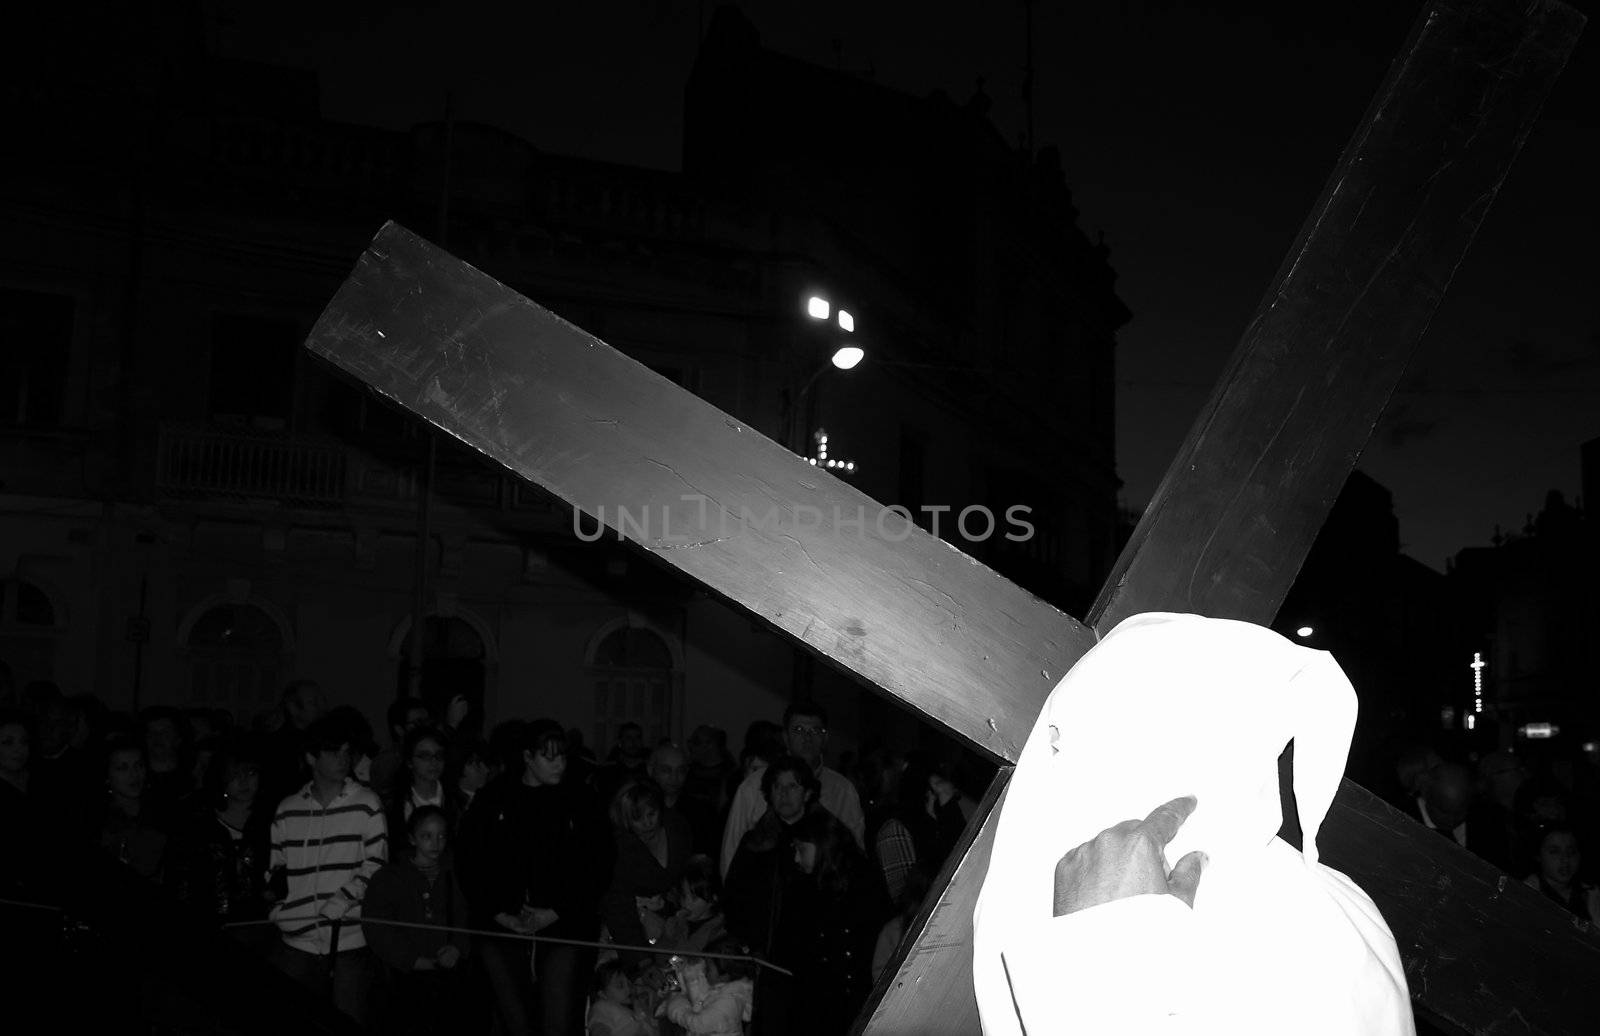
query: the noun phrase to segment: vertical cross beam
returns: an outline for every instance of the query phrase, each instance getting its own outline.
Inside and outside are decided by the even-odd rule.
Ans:
[[[1560,3],[1447,0],[1425,8],[1274,279],[1228,365],[1091,610],[1087,621],[1102,635],[1131,614],[1176,611],[1270,623],[1341,488],[1582,29],[1583,17]],[[1346,782],[1323,838],[1329,862],[1337,866],[1352,843],[1386,846],[1409,866],[1366,885],[1403,940],[1410,971],[1435,976],[1417,995],[1473,1032],[1530,1009],[1515,993],[1554,971],[1591,968],[1596,958],[1568,944],[1553,958],[1525,934],[1525,896],[1499,906],[1485,921],[1522,929],[1520,963],[1491,974],[1460,964],[1471,932],[1456,926],[1448,943],[1436,939],[1440,911],[1463,909],[1448,896],[1419,913],[1407,885],[1454,879],[1467,889],[1494,887],[1484,869]],[[938,897],[917,920],[857,1026],[876,1035],[975,1032],[977,1010],[940,993],[958,974],[970,996],[971,916],[994,835],[995,815],[981,817],[967,858],[945,868]],[[1576,1020],[1582,1005],[1546,995],[1536,1010]],[[1480,1009],[1460,1016],[1462,1002]]]

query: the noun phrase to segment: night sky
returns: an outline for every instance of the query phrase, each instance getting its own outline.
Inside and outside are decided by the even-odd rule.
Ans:
[[[1350,0],[1336,5],[1235,2],[1218,11],[1190,3],[1039,0],[1035,7],[1035,137],[1060,148],[1085,231],[1106,234],[1122,297],[1136,316],[1119,337],[1118,457],[1128,505],[1145,505],[1422,5],[1410,0]],[[1555,89],[1362,460],[1361,468],[1393,490],[1406,551],[1436,568],[1462,547],[1486,544],[1497,524],[1513,532],[1553,488],[1577,494],[1579,443],[1600,435],[1600,171],[1596,143],[1600,31],[1593,24]],[[452,91],[456,117],[503,126],[542,150],[671,170],[679,168],[683,88],[713,3],[693,0],[595,0],[587,2],[287,3],[223,2],[211,34],[220,53],[319,69],[326,118],[400,128],[439,118]],[[935,6],[908,0],[766,0],[742,4],[767,46],[919,95],[938,89],[965,101],[982,77],[996,126],[1013,141],[1021,134],[1024,9],[1018,0]],[[797,127],[827,149],[826,126]]]

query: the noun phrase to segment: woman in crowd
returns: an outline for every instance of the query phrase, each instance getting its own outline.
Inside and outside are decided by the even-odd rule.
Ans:
[[[178,898],[217,920],[227,922],[260,920],[267,915],[266,874],[269,862],[273,805],[259,801],[263,756],[259,746],[244,738],[233,738],[218,743],[212,753],[195,812],[179,828],[169,852],[166,880]],[[271,936],[270,927],[241,930]]]
[[[892,911],[880,874],[857,847],[849,830],[826,810],[811,811],[795,828],[793,861],[797,873],[779,914],[773,956],[776,962],[793,968],[795,989],[805,993],[791,999],[791,1031],[807,1033],[844,1033],[871,988],[870,962],[879,930]]]
[[[418,808],[431,805],[444,812],[452,828],[457,818],[455,797],[450,794],[443,779],[447,757],[447,741],[445,735],[432,727],[420,726],[406,731],[401,742],[400,765],[386,794],[386,818],[390,835],[390,858],[401,859],[411,848],[406,834],[411,815]]]
[[[453,804],[457,827],[479,794],[499,772],[497,761],[487,743],[478,738],[461,736],[452,740],[448,750],[448,757],[444,777],[445,786]]]
[[[566,740],[563,728],[552,720],[538,720],[521,727],[521,769],[507,772],[485,789],[467,816],[461,840],[461,876],[471,895],[468,901],[474,928],[592,941],[598,934],[598,899],[610,880],[610,846],[595,821],[599,811],[585,789],[565,786]],[[584,986],[593,963],[594,952],[573,946],[540,942],[530,965],[527,941],[485,938],[479,955],[491,985],[496,1012],[504,1033],[527,1033],[536,1016],[544,1033],[571,1033],[582,1029]],[[537,973],[536,999],[527,990],[528,975]]]
[[[1536,838],[1535,871],[1527,877],[1525,883],[1565,907],[1575,915],[1593,924],[1600,924],[1600,890],[1579,880],[1582,858],[1579,842],[1575,829],[1563,823],[1555,823],[1544,828]]]
[[[122,862],[146,879],[156,880],[160,875],[168,839],[146,798],[147,770],[142,743],[131,738],[115,737],[109,741],[103,754],[106,801],[96,834],[101,849]]]
[[[793,863],[795,828],[808,812],[822,807],[814,805],[821,788],[809,765],[797,757],[783,754],[774,760],[762,774],[762,792],[768,808],[753,828],[744,836],[730,866],[725,884],[724,904],[729,930],[760,954],[770,955],[773,949],[774,919],[781,911],[785,893],[795,874]]]
[[[466,903],[449,851],[449,821],[438,805],[424,804],[412,810],[404,828],[406,847],[372,877],[363,900],[362,926],[368,945],[385,967],[386,1031],[401,1036],[450,1032],[462,1027],[461,1013],[466,1003],[462,980],[469,943],[465,933],[404,927],[380,923],[386,920],[448,929],[465,927],[469,916]]]
[[[688,821],[677,812],[665,812],[663,790],[652,780],[646,777],[627,780],[615,793],[609,807],[615,861],[609,886],[601,901],[601,915],[613,943],[626,947],[652,944],[661,937],[667,912],[666,897],[679,884],[692,851],[693,836]],[[649,957],[645,952],[625,949],[619,952],[624,965],[631,968]]]
[[[665,922],[663,934],[658,944],[661,949],[678,953],[695,953],[705,950],[710,943],[726,934],[726,922],[722,911],[721,892],[716,862],[710,855],[697,854],[687,861],[677,889],[678,910]]]

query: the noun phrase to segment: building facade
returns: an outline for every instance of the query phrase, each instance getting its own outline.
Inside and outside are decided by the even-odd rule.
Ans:
[[[951,542],[1067,610],[1081,613],[1113,559],[1118,518],[1112,435],[1115,330],[1130,317],[1116,297],[1107,255],[1079,232],[1057,157],[1009,148],[975,106],[905,95],[771,53],[736,13],[715,19],[687,92],[684,172],[663,172],[547,154],[495,128],[458,121],[393,132],[320,119],[312,77],[210,58],[197,36],[40,76],[19,68],[6,87],[14,132],[33,145],[0,203],[0,656],[15,686],[47,678],[123,709],[156,703],[224,707],[242,721],[269,714],[286,679],[308,676],[373,718],[412,681],[409,645],[421,601],[422,686],[429,695],[468,693],[489,717],[555,715],[604,749],[621,721],[676,739],[701,722],[740,732],[751,719],[774,717],[795,691],[792,649],[779,636],[611,539],[584,543],[566,506],[338,377],[299,346],[377,227],[396,219],[753,427],[809,453],[823,434],[857,486],[879,501],[902,503]],[[844,744],[887,733],[910,720],[825,673],[808,689],[832,708]],[[769,131],[801,94],[854,146],[849,162],[799,154]],[[804,300],[821,292],[852,313],[869,359],[856,372],[815,374],[840,332],[805,315]],[[953,526],[962,509],[980,505],[998,513],[1023,505],[1035,533],[1019,543]]]

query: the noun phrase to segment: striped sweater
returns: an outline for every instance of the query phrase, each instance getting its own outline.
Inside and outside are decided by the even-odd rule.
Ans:
[[[330,927],[316,919],[329,899],[338,899],[331,909],[344,912],[338,947],[341,951],[366,946],[359,920],[361,903],[368,880],[387,860],[386,826],[382,806],[375,792],[348,778],[342,791],[325,808],[314,799],[310,783],[280,803],[271,826],[271,869],[284,868],[288,886],[285,898],[272,911],[285,942],[294,948],[322,956],[330,951]]]

